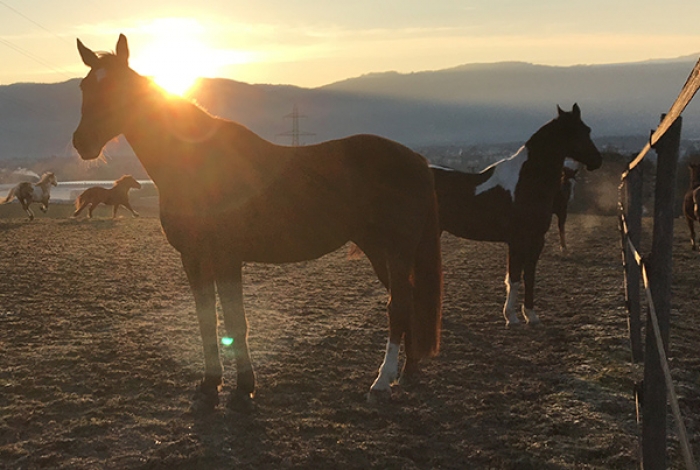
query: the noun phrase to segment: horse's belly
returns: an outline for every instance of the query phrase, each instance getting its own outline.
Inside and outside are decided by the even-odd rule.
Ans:
[[[247,219],[245,224],[235,217],[208,218],[204,217],[183,217],[161,216],[161,224],[168,240],[173,247],[181,253],[206,250],[214,256],[228,256],[241,261],[268,263],[281,263],[303,261],[318,258],[343,246],[350,239],[345,230],[339,230],[331,224],[293,224],[284,226],[272,223],[266,224]]]

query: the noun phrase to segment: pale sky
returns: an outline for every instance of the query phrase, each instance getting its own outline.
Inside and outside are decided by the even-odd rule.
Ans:
[[[348,0],[340,1],[306,0],[120,0],[112,2],[93,0],[0,0],[0,85],[21,82],[58,82],[87,74],[74,45],[77,37],[95,51],[113,51],[119,32],[128,35],[133,68],[144,75],[156,75],[166,69],[173,74],[197,73],[202,76],[229,78],[250,83],[291,84],[311,88],[367,73],[388,71],[411,72],[440,69],[478,62],[522,61],[550,65],[601,64],[676,57],[700,53],[700,1],[696,0],[463,0]]]

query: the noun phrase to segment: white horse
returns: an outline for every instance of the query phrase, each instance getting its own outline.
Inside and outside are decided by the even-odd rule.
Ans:
[[[57,180],[53,172],[48,172],[43,174],[38,183],[22,182],[12,188],[2,203],[3,204],[11,202],[15,196],[19,200],[23,208],[28,215],[30,220],[34,220],[34,214],[29,206],[32,202],[41,203],[40,209],[46,214],[49,202],[51,185],[57,186]]]

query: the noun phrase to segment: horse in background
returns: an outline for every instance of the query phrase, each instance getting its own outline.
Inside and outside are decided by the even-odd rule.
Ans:
[[[560,244],[560,249],[563,254],[568,252],[566,243],[565,226],[568,213],[568,204],[572,201],[574,193],[575,179],[579,169],[568,166],[569,161],[566,161],[563,167],[561,177],[559,191],[555,193],[552,210],[553,214],[557,216],[558,228]]]
[[[31,203],[41,203],[40,210],[45,213],[48,211],[51,186],[57,186],[57,180],[53,172],[45,172],[37,183],[25,182],[21,182],[11,189],[6,198],[0,203],[5,204],[10,202],[16,197],[29,217],[29,220],[33,220],[35,216],[30,207]]]
[[[518,290],[522,275],[525,285],[525,296],[522,312],[527,322],[534,324],[540,322],[534,310],[534,287],[536,266],[545,242],[545,235],[551,224],[554,197],[560,189],[564,160],[568,158],[586,165],[589,170],[595,170],[602,165],[602,156],[590,138],[590,128],[581,120],[580,107],[576,103],[569,113],[558,108],[558,116],[535,132],[515,154],[490,166],[480,173],[468,173],[432,166],[438,200],[441,229],[462,238],[483,241],[503,242],[508,244],[506,283],[506,299],[503,311],[507,326],[519,324],[516,309]]]
[[[695,221],[700,222],[700,163],[690,163],[688,167],[690,171],[689,188],[684,197],[683,204],[683,212],[689,229],[691,242],[691,249],[696,252],[698,248],[694,226]]]
[[[92,187],[87,189],[77,197],[75,203],[76,209],[71,217],[77,217],[84,209],[88,208],[88,218],[92,218],[93,212],[98,205],[103,204],[113,207],[112,214],[112,218],[116,218],[117,212],[120,205],[131,211],[133,217],[137,217],[140,215],[130,206],[129,195],[129,189],[141,189],[141,184],[134,178],[130,175],[124,175],[114,182],[113,187],[108,189],[100,187]]]
[[[366,253],[377,275],[389,293],[388,313],[389,333],[383,362],[370,389],[369,399],[389,393],[399,374],[399,349],[403,340],[406,354],[403,374],[417,373],[420,360],[438,353],[441,323],[442,277],[438,212],[433,178],[425,158],[401,144],[374,135],[359,135],[302,147],[284,147],[268,142],[240,124],[212,116],[192,102],[164,93],[153,81],[136,73],[128,65],[129,51],[126,37],[120,34],[115,53],[95,53],[78,41],[79,55],[90,70],[80,85],[83,99],[80,122],[73,136],[73,144],[83,160],[97,159],[108,140],[123,134],[158,189],[162,228],[170,244],[179,251],[194,297],[204,352],[205,373],[195,395],[193,410],[211,410],[218,404],[223,372],[219,354],[216,297],[218,293],[228,337],[236,363],[237,389],[230,395],[228,405],[236,409],[249,409],[255,388],[255,379],[248,347],[248,327],[243,303],[242,262],[285,263],[315,259],[353,241]]]

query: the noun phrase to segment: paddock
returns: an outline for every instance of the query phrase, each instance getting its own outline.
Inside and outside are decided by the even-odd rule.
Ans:
[[[631,364],[616,217],[571,214],[567,223],[570,255],[560,254],[555,225],[550,229],[538,271],[537,296],[543,325],[506,330],[501,318],[505,245],[464,240],[443,233],[445,284],[443,341],[440,356],[425,364],[423,380],[398,394],[389,403],[367,404],[365,384],[372,380],[385,340],[385,293],[366,259],[348,261],[346,248],[314,261],[281,265],[246,264],[244,293],[251,327],[251,348],[261,381],[254,413],[247,415],[219,409],[204,418],[186,412],[202,366],[200,337],[193,303],[177,252],[165,241],[157,217],[137,206],[142,218],[68,220],[56,204],[51,213],[32,222],[6,217],[15,204],[0,207],[3,285],[0,294],[0,467],[18,468],[88,469],[92,468],[197,469],[373,468],[634,469],[638,463],[633,384],[642,375],[641,366]],[[700,356],[696,301],[700,258],[688,249],[684,221],[678,217],[674,234],[674,282],[670,353],[672,370],[693,449],[700,449]],[[676,437],[670,434],[669,468],[683,468]],[[234,380],[234,360],[225,356],[225,381]]]

